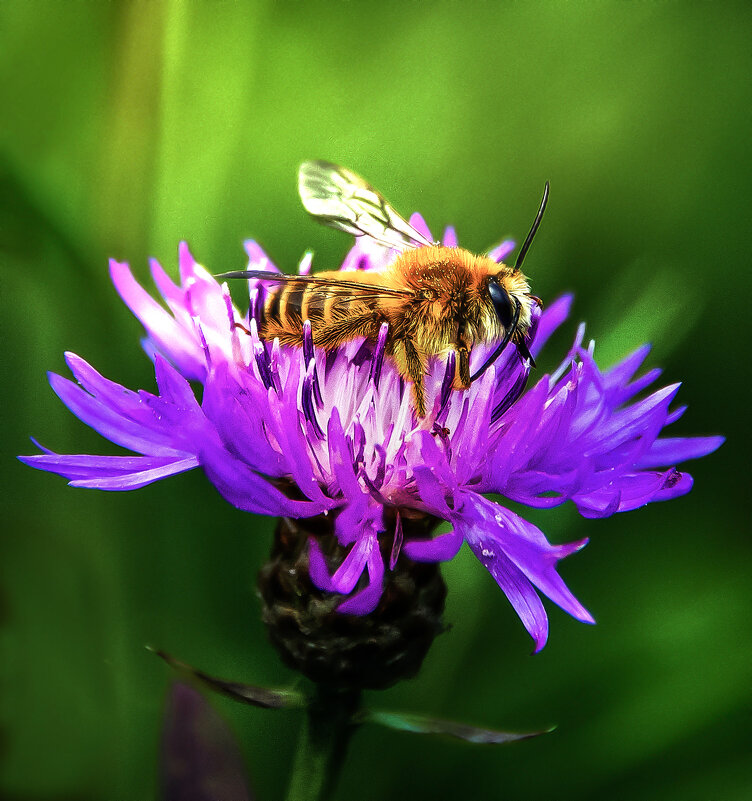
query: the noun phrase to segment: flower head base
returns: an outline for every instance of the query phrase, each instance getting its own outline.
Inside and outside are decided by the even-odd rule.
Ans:
[[[555,571],[558,560],[583,547],[586,541],[552,546],[537,527],[483,495],[491,492],[533,507],[551,507],[571,500],[584,517],[602,517],[687,493],[693,480],[674,465],[713,452],[723,438],[658,438],[663,428],[679,418],[685,408],[669,409],[679,385],[670,386],[635,400],[660,374],[656,369],[634,379],[649,350],[644,346],[609,370],[601,371],[583,342],[583,328],[556,372],[540,376],[528,390],[529,368],[512,346],[465,392],[450,389],[455,365],[433,360],[426,378],[427,417],[419,419],[412,410],[411,392],[383,351],[388,331],[384,326],[377,342],[354,341],[331,353],[314,348],[308,327],[301,348],[259,340],[254,318],[266,292],[259,282],[249,281],[249,313],[244,315],[233,305],[228,289],[196,263],[183,243],[180,248],[180,284],[174,283],[154,260],[151,273],[169,312],[136,282],[127,265],[111,261],[111,275],[119,294],[147,330],[143,346],[154,362],[158,393],[133,392],[103,377],[77,355],[65,355],[77,384],[53,373],[50,385],[74,414],[111,441],[140,455],[134,456],[59,455],[49,451],[22,459],[32,466],[66,476],[72,486],[125,491],[200,466],[221,494],[236,507],[255,513],[296,518],[333,514],[336,538],[350,549],[340,564],[329,565],[314,537],[310,541],[310,576],[319,589],[343,595],[338,611],[363,616],[378,606],[386,573],[403,554],[411,560],[433,562],[451,559],[465,541],[504,591],[540,650],[547,640],[548,623],[538,590],[580,621],[594,622]],[[571,298],[564,296],[534,318],[528,345],[534,357],[568,314]],[[342,269],[380,269],[394,257],[392,252],[362,238],[347,255]],[[451,522],[451,532],[431,538],[404,537],[402,517],[428,515]],[[255,242],[248,242],[249,269],[276,270]],[[385,511],[394,523],[389,560],[378,543],[387,529]],[[490,253],[499,261],[512,250],[508,241]],[[197,400],[188,380],[203,384],[203,399]],[[420,216],[414,215],[410,223],[431,237]],[[476,348],[472,357],[482,364],[489,349]],[[444,244],[456,245],[454,230],[446,229]],[[311,269],[308,256],[300,270]]]

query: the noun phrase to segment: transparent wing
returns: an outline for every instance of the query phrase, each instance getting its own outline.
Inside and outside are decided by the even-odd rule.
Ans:
[[[368,283],[328,278],[312,275],[290,275],[279,273],[272,273],[265,271],[242,270],[224,273],[214,276],[219,279],[231,279],[235,278],[252,279],[279,284],[291,283],[317,286],[320,292],[333,296],[341,296],[350,299],[368,299],[387,296],[392,297],[400,297],[411,296],[415,294],[410,290],[406,290],[380,286]]]
[[[312,215],[328,225],[358,236],[367,236],[380,244],[400,251],[433,244],[398,214],[386,201],[381,194],[356,174],[349,170],[325,161],[307,161],[302,164],[299,171],[299,192],[305,209]]]

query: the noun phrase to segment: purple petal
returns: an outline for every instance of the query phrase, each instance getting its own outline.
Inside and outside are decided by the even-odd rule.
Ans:
[[[651,350],[651,344],[644,344],[633,352],[620,362],[613,366],[604,373],[604,381],[607,387],[619,387],[627,384],[640,367]]]
[[[194,457],[189,457],[181,460],[177,460],[149,470],[144,470],[134,473],[115,476],[73,480],[69,482],[71,487],[87,488],[114,491],[132,490],[140,488],[163,478],[193,469],[198,466],[198,460]]]
[[[558,560],[584,547],[587,539],[558,547],[549,544],[539,529],[510,511],[481,497],[466,493],[467,497],[462,513],[457,519],[456,526],[462,529],[465,538],[474,550],[479,549],[489,560],[505,556],[540,590],[565,611],[582,622],[594,623],[594,619],[572,594],[556,571],[555,565]]]
[[[331,576],[327,567],[325,559],[317,539],[314,537],[309,537],[308,543],[309,549],[309,575],[315,586],[324,591],[333,593],[334,589]]]
[[[685,405],[679,406],[668,414],[666,420],[664,427],[668,426],[680,419],[687,410],[689,406]]]
[[[636,467],[643,468],[664,467],[677,464],[687,460],[700,458],[713,452],[723,444],[725,438],[721,436],[712,436],[708,437],[695,437],[663,438],[655,440],[650,448],[638,461]]]
[[[397,509],[396,513],[395,530],[392,547],[390,552],[389,569],[393,570],[399,558],[403,543],[403,530],[401,516]]]
[[[453,530],[427,540],[414,540],[406,541],[403,546],[403,553],[414,561],[423,562],[429,562],[448,561],[454,558],[460,550],[464,540],[462,532]]]
[[[417,231],[429,240],[433,242],[433,237],[430,230],[421,214],[415,211],[409,218],[410,225]]]
[[[688,493],[692,489],[693,483],[693,479],[690,474],[677,471],[673,471],[667,477],[662,488],[653,496],[652,501],[661,501],[670,500]]]
[[[368,572],[368,585],[363,589],[339,605],[338,612],[346,614],[361,615],[370,614],[377,606],[382,594],[383,588],[384,565],[377,541],[369,556],[367,564]]]
[[[358,582],[365,568],[374,546],[373,537],[369,536],[364,536],[357,539],[350,551],[332,577],[331,583],[334,590],[342,594],[349,594]]]
[[[658,379],[663,371],[659,368],[653,368],[639,378],[624,386],[617,389],[611,399],[611,403],[615,406],[623,404],[630,400],[641,392]]]
[[[515,248],[515,242],[512,240],[505,240],[497,246],[491,249],[488,253],[489,258],[498,263],[502,262]]]
[[[567,294],[560,297],[556,300],[547,308],[542,313],[537,326],[534,339],[530,346],[530,350],[533,356],[538,356],[546,342],[558,327],[568,318],[573,300],[573,295]]]
[[[617,512],[630,511],[657,500],[665,500],[683,495],[691,489],[692,483],[691,475],[681,473],[674,468],[660,472],[648,471],[637,473],[630,473],[612,478],[606,485],[592,491],[578,494],[572,498],[583,516],[591,518],[607,517]]]
[[[264,478],[253,471],[245,464],[217,444],[207,442],[202,448],[199,455],[201,464],[209,479],[227,501],[241,510],[273,516],[308,517],[321,513],[328,507],[321,503],[293,500],[287,497]]]
[[[266,270],[279,273],[279,269],[273,263],[258,243],[253,240],[245,240],[244,247],[249,259],[249,269],[256,270]]]
[[[445,229],[443,239],[443,246],[451,248],[456,248],[458,245],[458,241],[456,232],[454,226],[447,226]]]
[[[548,618],[542,603],[532,584],[524,575],[504,554],[485,547],[479,542],[473,542],[469,544],[478,559],[491,574],[507,597],[528,632],[535,642],[535,654],[545,646],[548,636]]]
[[[156,354],[154,362],[155,366],[155,375],[161,398],[170,403],[187,410],[194,410],[198,412],[200,408],[189,383],[161,354]]]
[[[68,479],[72,486],[114,490],[135,489],[167,476],[193,469],[199,465],[196,457],[177,458],[130,456],[65,455],[49,452],[26,457],[19,457],[20,461],[34,468],[58,474]]]
[[[169,434],[130,420],[107,406],[72,382],[56,374],[50,374],[49,380],[53,389],[67,407],[80,419],[107,439],[126,448],[146,455],[163,456],[186,455],[183,450],[171,446]]]
[[[177,323],[173,317],[136,282],[127,264],[110,260],[111,278],[122,299],[144,326],[153,342],[165,356],[176,365],[182,374],[189,379],[203,380],[206,370],[205,360],[197,342],[191,338],[187,331]]]

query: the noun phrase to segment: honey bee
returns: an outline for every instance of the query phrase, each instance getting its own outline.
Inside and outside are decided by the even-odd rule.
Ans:
[[[268,341],[278,338],[281,344],[302,345],[305,320],[310,321],[314,344],[328,351],[360,336],[376,343],[383,323],[389,324],[386,350],[401,376],[412,385],[414,408],[419,417],[426,417],[425,378],[429,358],[446,356],[454,349],[456,356],[453,389],[467,389],[512,341],[521,357],[535,366],[524,340],[531,323],[533,304],[542,304],[533,294],[520,268],[543,216],[550,188],[547,182],[536,218],[513,266],[498,263],[486,255],[477,255],[458,247],[448,247],[432,242],[401,217],[371,185],[349,170],[325,161],[306,161],[299,169],[299,191],[304,208],[323,223],[358,236],[365,236],[398,254],[383,271],[326,271],[311,275],[289,275],[250,270],[225,273],[219,278],[250,278],[274,284],[255,319],[260,337]],[[471,375],[470,356],[475,343],[499,344],[478,371]]]

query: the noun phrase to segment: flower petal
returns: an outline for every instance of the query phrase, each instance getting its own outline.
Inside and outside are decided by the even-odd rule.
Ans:
[[[530,346],[530,350],[533,356],[537,357],[545,344],[558,327],[568,318],[573,300],[573,295],[567,294],[560,297],[544,310],[538,323],[534,339]]]
[[[422,562],[429,562],[448,561],[454,558],[462,546],[464,539],[461,531],[452,530],[448,532],[426,540],[410,540],[404,542],[402,550],[404,554],[415,561]]]
[[[111,278],[122,299],[144,326],[154,344],[180,371],[187,378],[200,381],[204,379],[206,368],[205,359],[199,342],[182,326],[136,282],[127,264],[111,260],[110,265]]]
[[[138,488],[167,476],[190,470],[198,466],[198,460],[194,457],[107,456],[83,455],[64,455],[47,451],[47,453],[18,458],[24,463],[34,468],[58,474],[68,479],[71,486],[111,490],[125,490]]]
[[[509,600],[526,629],[535,642],[535,654],[545,646],[548,636],[548,618],[542,603],[532,584],[516,566],[502,553],[483,547],[480,541],[470,543],[471,548],[479,560],[490,573]]]
[[[656,439],[647,452],[643,454],[637,462],[638,467],[643,468],[664,467],[677,464],[684,461],[703,457],[715,451],[724,443],[725,438],[721,436],[713,436],[709,437],[685,437]]]
[[[465,538],[477,554],[478,550],[485,558],[486,566],[503,555],[517,567],[527,579],[570,615],[584,622],[594,623],[594,619],[572,594],[556,571],[555,566],[558,560],[584,547],[587,539],[558,547],[549,544],[539,529],[507,509],[481,497],[466,493],[467,497],[463,509],[462,515],[457,518],[455,525],[462,530]]]
[[[112,409],[79,386],[57,374],[51,373],[49,377],[50,385],[61,400],[76,416],[107,439],[121,446],[145,455],[166,456],[185,455],[184,451],[173,446],[171,442],[172,436],[166,431],[160,431],[156,425],[147,425],[142,422],[130,419],[118,409]],[[129,392],[123,388],[124,393]]]
[[[338,612],[347,614],[360,615],[370,614],[377,606],[382,594],[383,588],[384,566],[382,557],[377,542],[371,552],[367,561],[368,577],[368,585],[363,589],[339,605]]]

